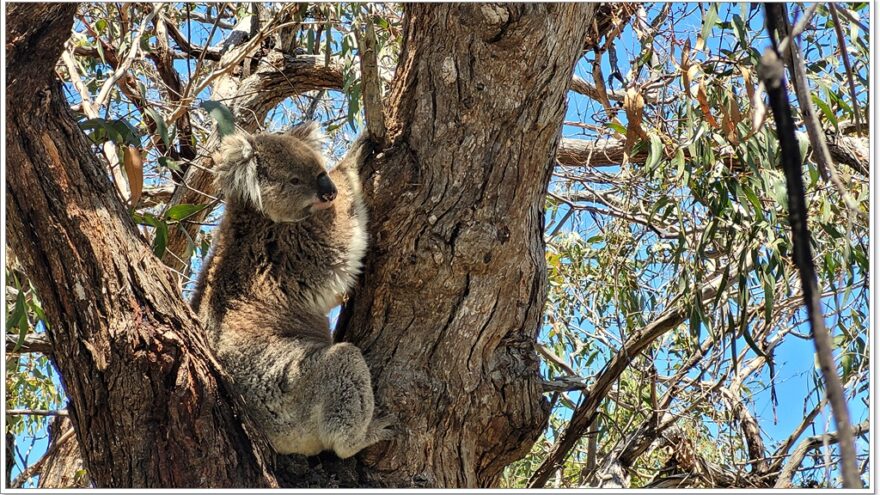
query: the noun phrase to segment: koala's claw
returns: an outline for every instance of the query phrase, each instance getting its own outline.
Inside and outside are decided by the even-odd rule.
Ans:
[[[398,434],[395,427],[399,422],[392,416],[383,416],[383,417],[373,419],[369,426],[367,435],[374,443],[389,440]]]

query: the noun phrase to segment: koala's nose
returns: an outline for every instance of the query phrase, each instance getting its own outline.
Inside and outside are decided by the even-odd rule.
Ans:
[[[318,176],[317,181],[318,196],[321,201],[328,202],[333,201],[337,195],[337,188],[329,177],[327,173],[323,173]]]

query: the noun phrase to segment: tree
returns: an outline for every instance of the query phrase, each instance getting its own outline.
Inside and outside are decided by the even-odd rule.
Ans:
[[[760,11],[736,6],[605,4],[535,5],[130,4],[9,6],[7,59],[8,193],[7,306],[7,456],[16,451],[14,433],[42,428],[53,415],[50,448],[37,463],[21,462],[18,483],[38,474],[40,486],[498,486],[634,486],[765,486],[834,481],[810,452],[841,441],[835,430],[805,438],[823,412],[825,375],[808,367],[814,388],[801,390],[806,416],[784,439],[769,433],[770,420],[757,408],[764,386],[774,413],[786,346],[802,337],[801,284],[791,260],[785,186],[777,166],[779,149],[758,82]],[[371,248],[362,279],[342,308],[334,338],[358,344],[370,364],[379,409],[401,421],[400,435],[349,460],[274,455],[247,419],[247,407],[232,392],[185,300],[223,205],[213,185],[211,154],[225,129],[272,130],[309,117],[324,121],[335,155],[345,148],[348,131],[362,126],[377,146],[362,172],[370,213]],[[866,6],[831,6],[800,14],[816,49],[805,50],[806,72],[822,122],[809,126],[805,100],[798,100],[802,150],[815,149],[818,125],[827,133],[832,161],[808,160],[807,203],[821,293],[837,352],[828,373],[840,374],[850,405],[867,394],[867,151],[864,129],[868,51],[861,18]],[[617,51],[633,47],[628,66],[618,63]],[[53,368],[61,375],[63,394],[53,386]],[[681,25],[701,20],[699,33]]]

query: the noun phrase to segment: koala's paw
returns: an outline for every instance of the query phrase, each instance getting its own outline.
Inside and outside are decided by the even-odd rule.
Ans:
[[[388,440],[394,437],[398,433],[394,427],[399,423],[393,416],[384,416],[382,417],[373,419],[368,428],[366,437],[370,444]]]

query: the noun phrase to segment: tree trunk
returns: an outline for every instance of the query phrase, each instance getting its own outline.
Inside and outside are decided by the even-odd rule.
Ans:
[[[7,106],[7,183],[9,242],[39,293],[50,324],[47,332],[53,351],[53,360],[60,373],[89,477],[98,487],[273,486],[274,479],[266,467],[261,444],[251,441],[249,421],[241,422],[242,413],[204,342],[197,321],[176,290],[165,267],[153,256],[121,202],[116,198],[112,184],[74,120],[54,75],[54,65],[71,30],[76,4],[10,4],[7,15],[7,100],[16,104]]]
[[[545,299],[544,201],[565,108],[567,88],[595,7],[591,4],[488,5],[408,4],[405,8],[405,38],[387,114],[389,146],[362,170],[370,214],[371,247],[362,284],[346,306],[337,336],[361,346],[371,367],[380,410],[399,418],[402,431],[394,441],[374,447],[361,456],[363,484],[389,486],[485,487],[495,485],[504,466],[526,454],[545,426],[549,410],[539,382],[539,361],[533,346],[540,327]]]

